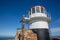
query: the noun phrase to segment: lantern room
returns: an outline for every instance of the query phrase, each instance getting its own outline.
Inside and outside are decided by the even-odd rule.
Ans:
[[[46,14],[45,8],[42,6],[32,6],[34,7],[30,8],[29,12],[29,16],[30,18],[35,17],[39,17],[43,16],[47,17]]]

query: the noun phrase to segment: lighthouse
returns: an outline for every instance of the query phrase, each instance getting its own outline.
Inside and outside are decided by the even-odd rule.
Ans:
[[[30,8],[28,15],[29,13],[29,17],[27,17],[29,18],[25,17],[26,23],[30,24],[29,25],[29,29],[30,29],[35,33],[37,34],[37,40],[50,40],[49,31],[49,26],[48,25],[50,21],[50,16],[49,18],[46,12],[46,10],[44,6],[32,6],[34,7]]]

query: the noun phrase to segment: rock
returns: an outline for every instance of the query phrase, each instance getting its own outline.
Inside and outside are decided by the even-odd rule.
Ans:
[[[24,33],[24,40],[37,40],[37,35],[31,30],[26,30],[25,28]],[[15,37],[15,40],[22,40],[22,30],[18,30]]]

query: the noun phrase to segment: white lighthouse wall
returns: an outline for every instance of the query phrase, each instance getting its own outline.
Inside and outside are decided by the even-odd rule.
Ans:
[[[43,28],[44,29],[48,29],[48,22],[44,21],[36,21],[38,22],[34,22],[30,24],[29,29],[39,29]]]
[[[44,13],[34,13],[30,15],[30,18],[39,17],[46,17],[48,16]]]

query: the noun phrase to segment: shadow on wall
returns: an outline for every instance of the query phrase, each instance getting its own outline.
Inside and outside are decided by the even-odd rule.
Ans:
[[[60,40],[60,39],[56,38],[51,39],[54,40]]]

